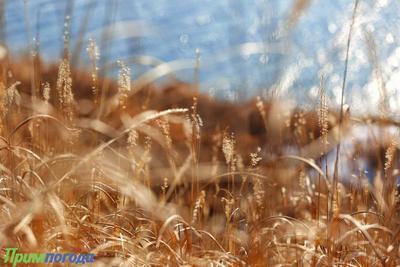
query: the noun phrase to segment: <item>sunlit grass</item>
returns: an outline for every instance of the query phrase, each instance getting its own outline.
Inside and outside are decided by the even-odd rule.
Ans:
[[[180,69],[194,68],[197,82],[200,54],[196,60],[178,60],[171,62],[156,62],[154,68],[134,79],[126,62],[118,61],[119,72],[116,81],[99,76],[99,52],[96,44],[92,39],[87,50],[91,63],[88,73],[72,69],[66,41],[64,57],[57,66],[41,64],[39,56],[19,61],[5,57],[1,61],[0,95],[0,248],[16,247],[25,252],[80,252],[96,254],[96,266],[264,266],[287,265],[314,266],[400,266],[400,242],[399,197],[397,183],[399,172],[398,150],[400,142],[397,129],[400,123],[384,115],[354,116],[343,102],[347,79],[343,78],[342,101],[339,112],[329,105],[322,78],[316,109],[293,108],[274,95],[270,98],[256,98],[247,102],[233,103],[217,100],[199,92],[198,84],[191,85],[176,81],[159,88],[153,82]],[[299,1],[288,22],[292,28],[307,1]],[[260,51],[266,47],[248,43],[242,52]],[[350,49],[351,29],[346,49]],[[344,78],[347,74],[347,57]]]
[[[384,125],[397,123],[386,119],[369,119],[343,116],[343,138],[355,127],[371,127],[381,124],[382,139],[388,140],[371,143],[368,150],[354,144],[353,160],[341,163],[357,169],[362,158],[376,158],[374,183],[370,185],[364,173],[343,173],[336,186],[338,198],[331,202],[334,185],[330,169],[335,162],[327,162],[329,167],[324,167],[328,153],[338,143],[337,114],[328,109],[322,89],[318,111],[297,110],[279,118],[284,120],[281,130],[271,128],[278,123],[271,112],[273,103],[259,98],[255,102],[228,105],[211,99],[186,86],[186,93],[179,91],[177,83],[167,90],[150,88],[129,96],[123,64],[119,82],[108,81],[111,85],[109,99],[118,99],[111,107],[105,107],[103,115],[98,113],[99,105],[93,105],[100,94],[93,90],[93,76],[80,74],[80,84],[73,83],[77,74],[69,70],[68,61],[64,59],[59,66],[43,72],[41,91],[34,99],[25,91],[30,79],[20,74],[21,70],[10,65],[18,82],[3,80],[1,137],[1,247],[18,247],[22,250],[39,252],[74,251],[96,253],[96,264],[153,265],[243,265],[288,264],[323,265],[342,264],[364,266],[398,264],[399,243],[398,198],[396,186],[398,136],[389,134]],[[222,111],[245,118],[238,134],[227,128],[212,128],[208,125],[234,125],[235,120],[220,121]],[[160,110],[169,94],[186,99],[180,108],[172,103],[169,109]],[[137,106],[150,93],[150,110]],[[285,152],[288,146],[292,147],[293,154]],[[97,84],[107,82],[96,77]],[[45,82],[44,77],[54,77]]]

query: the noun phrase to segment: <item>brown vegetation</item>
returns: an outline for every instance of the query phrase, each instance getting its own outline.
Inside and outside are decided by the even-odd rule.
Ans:
[[[342,173],[338,184],[333,189],[332,174],[322,164],[338,142],[338,115],[328,109],[321,91],[321,101],[315,111],[288,108],[283,101],[255,99],[245,103],[232,103],[214,99],[197,91],[190,85],[175,80],[161,89],[151,84],[131,95],[129,70],[122,65],[118,82],[81,71],[71,70],[66,58],[59,66],[44,66],[38,61],[2,62],[1,98],[2,112],[1,118],[0,241],[2,247],[18,247],[27,252],[75,251],[95,253],[97,266],[184,266],[263,266],[292,264],[310,266],[350,265],[355,266],[395,266],[400,264],[400,227],[396,181],[398,173],[397,137],[386,133],[384,124],[397,125],[392,120],[356,118],[345,112],[341,127],[344,135],[357,124],[372,128],[376,123],[384,134],[373,139],[367,149],[354,141],[353,162],[348,164],[356,169],[357,161],[363,157],[379,163],[368,166],[376,171],[374,186],[370,185],[362,168],[353,173]]]

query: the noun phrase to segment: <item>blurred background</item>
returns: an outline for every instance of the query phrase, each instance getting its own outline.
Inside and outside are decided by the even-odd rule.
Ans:
[[[182,1],[160,0],[153,1],[143,0],[74,0],[16,0],[10,1],[2,0],[1,38],[11,54],[15,56],[38,51],[47,62],[57,63],[62,56],[64,40],[69,39],[72,63],[80,68],[91,67],[87,51],[89,40],[94,40],[99,48],[99,68],[102,75],[115,75],[117,69],[108,67],[120,59],[130,66],[134,77],[138,77],[165,62],[175,62],[173,72],[178,78],[188,82],[200,81],[201,90],[217,97],[235,101],[241,101],[257,95],[266,96],[273,90],[283,97],[297,101],[305,105],[317,103],[320,81],[323,76],[331,105],[339,105],[340,99],[347,40],[355,1],[343,0],[188,0]],[[357,12],[350,50],[348,79],[345,102],[351,105],[352,111],[367,112],[377,112],[379,99],[385,98],[386,104],[392,116],[399,110],[400,61],[399,32],[398,26],[400,2],[388,0],[361,0]]]

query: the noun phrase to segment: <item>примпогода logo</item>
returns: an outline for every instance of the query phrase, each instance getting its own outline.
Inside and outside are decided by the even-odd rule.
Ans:
[[[25,264],[32,263],[30,264],[51,263],[69,263],[78,264],[93,263],[95,259],[94,258],[94,254],[87,254],[65,253],[18,253],[18,248],[5,248],[5,254],[3,263],[15,267],[19,264]]]

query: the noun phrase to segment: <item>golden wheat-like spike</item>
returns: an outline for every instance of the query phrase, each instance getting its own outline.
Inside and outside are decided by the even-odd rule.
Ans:
[[[165,138],[166,144],[166,146],[168,150],[172,149],[172,142],[170,130],[170,126],[167,120],[162,118],[157,120],[156,121],[163,134]]]
[[[72,89],[72,78],[71,74],[70,63],[67,58],[62,60],[59,66],[58,73],[57,85],[56,86],[59,98],[60,107],[64,114],[65,120],[72,121],[74,114],[74,95]]]
[[[325,147],[328,145],[328,109],[327,98],[325,93],[325,89],[323,84],[323,80],[321,80],[321,84],[319,90],[319,98],[318,117],[318,121],[322,143],[322,146]],[[323,153],[322,150],[321,153]]]
[[[226,162],[228,165],[232,163],[233,161],[234,156],[235,152],[235,140],[234,135],[232,132],[231,135],[226,135],[223,137],[222,146],[222,150],[225,157]]]
[[[389,169],[391,169],[395,154],[398,145],[396,141],[394,140],[393,139],[386,151],[385,155],[385,159],[386,159],[384,168],[385,172],[385,173],[389,171]]]
[[[120,108],[124,110],[126,109],[127,105],[127,101],[129,94],[131,91],[131,72],[130,68],[126,66],[124,62],[120,61],[119,60],[120,69],[118,73],[118,84],[119,100]]]
[[[206,194],[204,190],[203,189],[200,193],[200,194],[195,203],[194,208],[192,214],[192,224],[196,223],[200,218],[201,214],[200,213],[203,208],[204,208],[205,204],[205,200]]]
[[[17,89],[17,86],[21,84],[20,82],[16,82],[13,84],[7,89],[5,99],[5,103],[9,110],[13,104],[16,104],[18,106],[20,106],[21,97]]]

